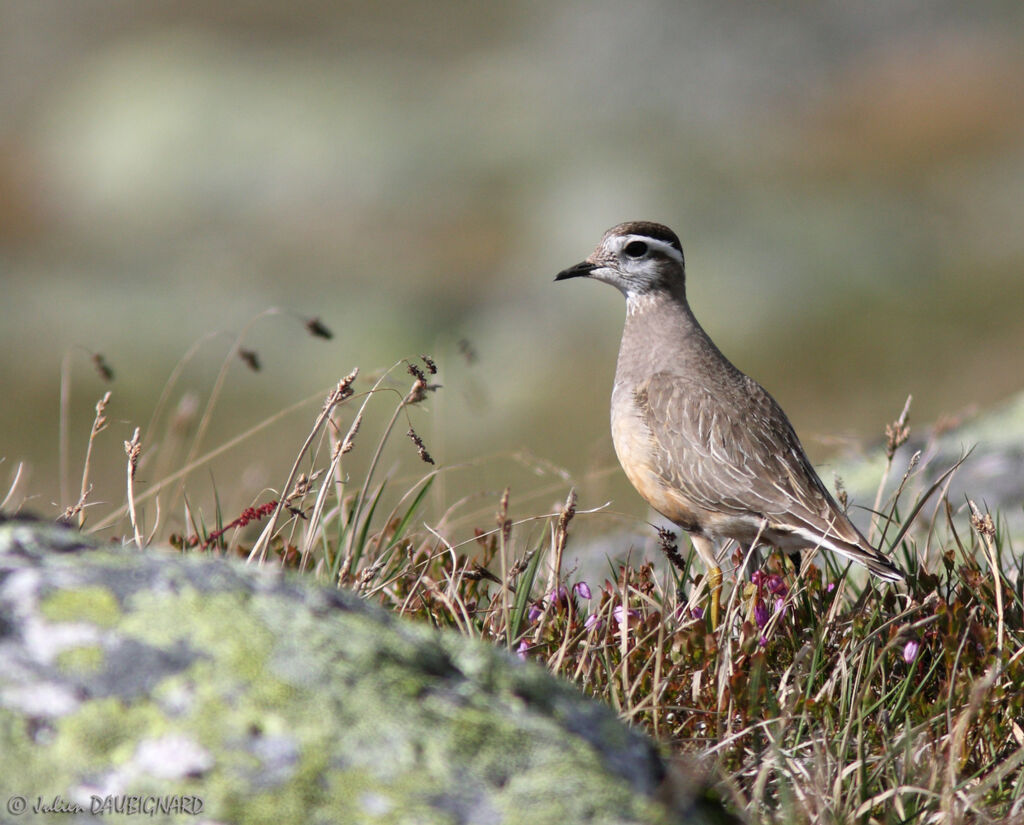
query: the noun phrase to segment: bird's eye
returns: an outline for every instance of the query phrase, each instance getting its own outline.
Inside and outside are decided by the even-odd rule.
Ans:
[[[648,245],[641,241],[633,241],[626,245],[623,250],[628,257],[635,258],[640,258],[647,254],[648,250]]]

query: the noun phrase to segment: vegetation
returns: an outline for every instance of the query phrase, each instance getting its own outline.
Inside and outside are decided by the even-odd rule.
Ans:
[[[1001,529],[998,517],[944,495],[951,469],[917,499],[907,501],[903,483],[885,500],[886,478],[880,479],[874,535],[910,575],[906,588],[875,584],[826,553],[800,562],[774,552],[748,576],[742,552],[735,550],[727,567],[723,622],[713,632],[704,614],[705,586],[683,537],[660,531],[664,563],[632,562],[626,545],[599,579],[566,566],[575,533],[597,514],[578,510],[576,493],[565,483],[561,509],[514,519],[510,491],[493,497],[488,516],[466,523],[466,501],[432,503],[431,492],[443,472],[412,425],[411,412],[435,392],[435,362],[426,356],[401,362],[366,383],[353,371],[331,389],[281,488],[239,513],[221,513],[215,502],[197,507],[181,484],[220,451],[189,455],[177,468],[146,452],[146,437],[128,440],[125,504],[85,525],[142,546],[160,537],[185,552],[224,554],[295,569],[329,584],[349,588],[397,613],[501,645],[575,683],[663,743],[666,753],[702,767],[727,804],[752,822],[1007,822],[1024,816],[1024,562]],[[188,528],[172,536],[155,536],[144,525],[161,496],[182,495]],[[385,446],[407,436],[407,452],[423,470],[403,482],[381,470]],[[106,398],[98,404],[78,504],[63,517],[84,524],[94,443],[105,427]],[[888,430],[888,476],[907,436],[906,411]],[[167,470],[140,495],[134,479],[140,460]],[[214,397],[192,432],[195,446],[215,408]],[[249,364],[256,356],[239,344],[234,352]],[[376,422],[374,439],[359,436],[369,420]],[[912,458],[902,481],[923,469]],[[310,333],[330,335],[317,321],[310,321]]]

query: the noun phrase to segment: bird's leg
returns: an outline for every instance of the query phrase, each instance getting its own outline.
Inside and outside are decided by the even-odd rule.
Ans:
[[[708,573],[709,586],[711,591],[711,627],[713,630],[717,628],[719,621],[720,602],[722,589],[722,572],[720,566],[716,566],[709,568]]]
[[[716,629],[719,622],[720,603],[722,588],[722,572],[715,555],[713,542],[705,536],[691,534],[691,539],[698,554],[704,563],[707,570],[707,577],[711,598],[710,612],[712,629]]]

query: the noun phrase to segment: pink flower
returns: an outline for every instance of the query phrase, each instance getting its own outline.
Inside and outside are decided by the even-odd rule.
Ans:
[[[629,625],[635,619],[639,617],[640,613],[638,609],[632,609],[624,610],[622,605],[616,605],[613,609],[613,618],[621,630],[624,621]]]
[[[600,619],[596,613],[588,616],[585,621],[584,624],[585,629],[589,631],[593,629],[600,633],[604,625],[604,621]]]
[[[584,581],[580,581],[575,584],[573,589],[575,594],[580,598],[587,600],[592,599],[592,594],[588,584]]]
[[[910,640],[905,645],[903,649],[903,657],[905,662],[909,664],[915,660],[919,651],[920,643],[916,640]]]
[[[517,657],[524,660],[527,658],[526,653],[530,647],[528,643],[524,638],[519,644],[516,649],[516,653]]]

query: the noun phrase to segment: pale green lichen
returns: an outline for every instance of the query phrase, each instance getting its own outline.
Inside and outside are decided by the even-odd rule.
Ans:
[[[83,588],[59,590],[47,595],[40,603],[40,611],[45,618],[57,622],[85,622],[106,628],[113,627],[121,617],[121,611],[116,598],[113,593],[102,587],[83,587]]]
[[[104,662],[105,657],[102,648],[96,645],[83,645],[60,652],[56,659],[56,664],[59,669],[66,674],[92,674],[100,670]]]

